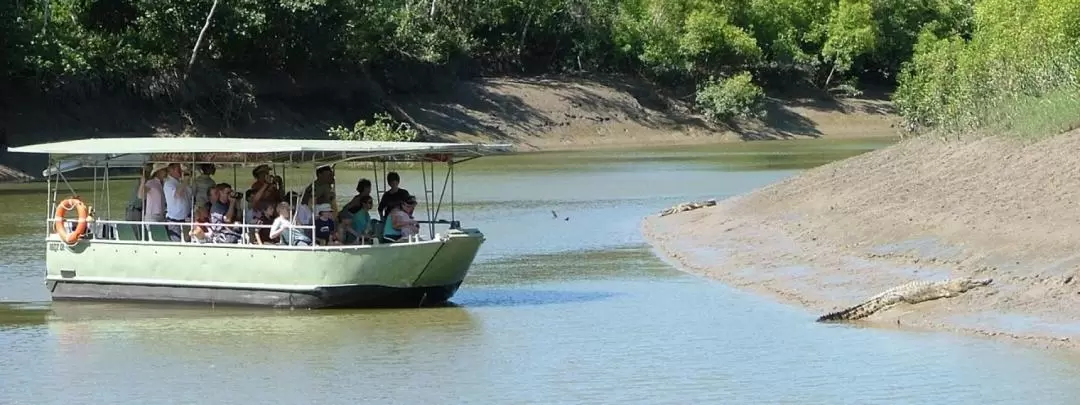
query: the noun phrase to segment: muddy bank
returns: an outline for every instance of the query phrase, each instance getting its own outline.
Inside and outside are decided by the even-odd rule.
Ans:
[[[860,302],[885,289],[912,280],[968,276],[993,278],[995,283],[954,298],[897,307],[859,323],[932,328],[1014,338],[1038,344],[1080,348],[1080,317],[1074,312],[1080,301],[1080,205],[1078,198],[1080,160],[1072,156],[1080,146],[1080,131],[1029,144],[995,138],[973,139],[945,142],[927,137],[908,140],[893,146],[810,170],[789,179],[706,208],[643,221],[644,234],[661,251],[688,269],[745,289],[768,293],[808,308],[807,322],[813,322],[817,315]]]
[[[409,116],[435,138],[452,141],[513,143],[522,151],[607,147],[710,143],[732,141],[825,138],[880,137],[896,135],[895,118],[890,102],[881,98],[829,100],[780,95],[767,100],[766,118],[723,125],[711,124],[690,111],[691,106],[685,101],[662,95],[662,91],[645,83],[624,77],[561,77],[493,78],[460,83],[446,93],[403,101],[400,105]]]
[[[106,99],[60,105],[25,103],[14,103],[3,118],[10,146],[91,137],[140,136],[218,136],[325,139],[327,128],[337,125],[349,126],[376,111],[391,109],[395,117],[421,127],[425,140],[512,143],[521,151],[645,146],[776,139],[878,137],[895,135],[893,107],[883,97],[839,100],[784,95],[769,99],[766,119],[722,125],[711,125],[690,111],[687,101],[664,95],[664,90],[628,76],[555,76],[520,78],[489,78],[458,82],[445,90],[433,94],[386,95],[373,83],[361,79],[303,86],[260,86],[241,107],[227,108],[232,121],[224,123],[216,112],[179,106],[136,104]],[[0,164],[30,174],[39,173],[44,163],[38,156],[18,156],[0,151]],[[2,178],[13,179],[0,171]]]

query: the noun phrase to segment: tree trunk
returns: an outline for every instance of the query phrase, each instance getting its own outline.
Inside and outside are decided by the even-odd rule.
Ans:
[[[831,79],[836,71],[837,62],[836,64],[835,60],[830,71],[825,81],[824,86],[825,90],[828,91],[828,87],[831,81]]]
[[[197,58],[198,51],[210,26],[214,14],[220,0],[214,0],[206,18],[204,25],[201,30],[196,42],[193,48],[191,57],[188,64],[185,76],[190,72]]]
[[[436,0],[431,0],[431,5],[430,10],[429,17],[433,18],[435,13],[436,5]]]

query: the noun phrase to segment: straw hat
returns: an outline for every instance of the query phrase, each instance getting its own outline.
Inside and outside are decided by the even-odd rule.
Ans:
[[[154,163],[152,167],[150,172],[152,177],[156,176],[157,172],[168,168],[169,164],[167,163]]]

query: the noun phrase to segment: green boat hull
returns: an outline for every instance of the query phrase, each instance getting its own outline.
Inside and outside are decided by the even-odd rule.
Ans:
[[[218,305],[248,305],[295,308],[323,308],[438,305],[451,299],[462,283],[484,239],[477,230],[452,230],[436,240],[368,246],[302,247],[178,243],[152,243],[135,241],[85,240],[69,247],[52,236],[47,242],[47,264],[46,285],[54,300],[166,301]]]

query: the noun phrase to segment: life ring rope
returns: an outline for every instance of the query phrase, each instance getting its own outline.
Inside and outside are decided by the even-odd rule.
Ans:
[[[57,206],[54,219],[54,229],[61,240],[70,245],[75,244],[85,233],[88,226],[87,222],[89,211],[85,203],[76,196],[65,200],[61,202]],[[70,234],[65,227],[66,220],[65,215],[73,209],[77,211],[78,221],[76,228]]]

